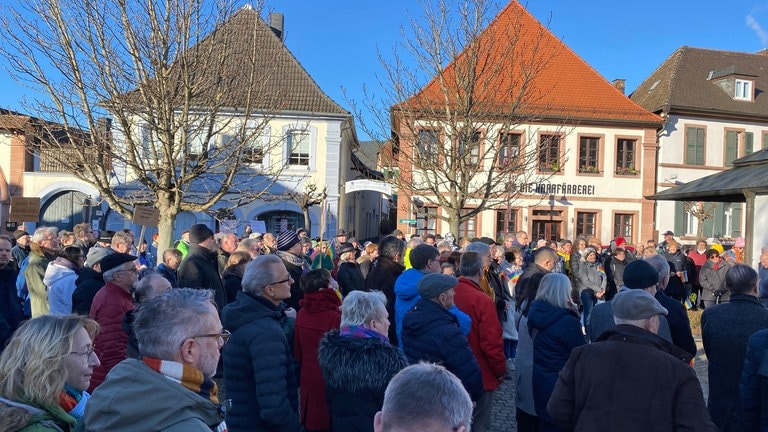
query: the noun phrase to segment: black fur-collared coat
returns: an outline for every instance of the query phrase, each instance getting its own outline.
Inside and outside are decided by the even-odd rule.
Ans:
[[[393,376],[408,365],[408,361],[399,349],[376,338],[362,338],[341,336],[338,331],[332,331],[325,335],[321,341],[319,349],[319,361],[326,388],[326,395],[331,418],[331,430],[350,432],[372,432],[374,416],[382,407],[385,389]]]

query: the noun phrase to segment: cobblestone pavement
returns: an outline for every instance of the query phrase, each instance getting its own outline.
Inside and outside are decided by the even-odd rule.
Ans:
[[[517,430],[515,416],[515,378],[505,381],[496,393],[494,400],[494,405],[489,432],[509,432]],[[705,401],[707,400],[708,390],[707,361],[700,336],[695,337],[698,349],[694,364],[694,368],[698,376],[701,383]]]

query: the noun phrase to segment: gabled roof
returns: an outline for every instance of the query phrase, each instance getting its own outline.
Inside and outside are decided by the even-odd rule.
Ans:
[[[512,97],[520,92],[519,72],[531,58],[540,58],[545,65],[536,75],[525,94],[534,96],[521,109],[521,115],[547,119],[564,119],[586,122],[634,122],[661,126],[661,119],[633,102],[611,84],[538,21],[516,1],[512,0],[478,36],[476,45],[486,52],[478,56],[489,64],[508,64],[511,56],[515,73],[511,74],[500,73],[492,77],[493,84],[475,91],[477,100],[492,101],[487,105],[496,105],[499,115],[508,112]],[[441,77],[436,77],[406,103],[415,106],[439,106],[444,103],[440,82]],[[469,54],[465,48],[458,59],[445,68],[442,78],[449,82],[456,82],[456,63]],[[478,80],[486,79],[481,76]]]
[[[768,55],[694,48],[685,46],[678,49],[659,66],[631,95],[631,99],[652,112],[691,112],[708,113],[740,117],[768,118]],[[754,101],[743,101],[737,100],[717,83],[729,76],[747,77],[754,80]]]
[[[249,100],[253,108],[275,112],[279,111],[350,116],[350,113],[326,95],[267,23],[262,20],[257,10],[247,4],[185,53],[181,53],[171,69],[171,74],[178,73],[179,63],[187,62],[201,89],[194,98],[199,106],[205,106],[205,100],[212,96],[206,93],[207,87],[213,92],[218,88],[223,92],[222,101],[218,104],[235,108],[245,107]],[[207,86],[205,79],[210,79],[211,85]],[[249,89],[249,83],[255,83]]]

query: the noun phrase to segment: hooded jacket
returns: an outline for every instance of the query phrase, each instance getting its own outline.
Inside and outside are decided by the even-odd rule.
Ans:
[[[598,261],[591,262],[584,260],[579,265],[577,276],[577,285],[579,293],[587,289],[592,289],[595,293],[599,293],[601,291],[605,291],[607,284],[607,279],[605,273],[597,271],[600,265]]]
[[[0,397],[0,429],[4,432],[46,432],[50,431],[61,432],[68,432],[75,429],[76,419],[67,413],[64,409],[57,405],[45,408],[38,407],[23,403],[13,401]]]
[[[223,348],[224,371],[227,394],[234,402],[227,421],[230,432],[247,431],[260,432],[264,431],[299,432],[298,401],[298,386],[291,346],[282,326],[287,319],[284,313],[267,299],[240,291],[233,303],[226,306],[222,312],[223,327],[232,333],[230,340]]]
[[[530,306],[527,322],[528,330],[533,340],[533,367],[532,374],[534,399],[536,411],[541,420],[552,423],[546,411],[546,406],[554,388],[560,371],[566,363],[573,349],[586,343],[582,330],[578,314],[572,310],[553,306],[549,303],[539,300],[534,300]]]
[[[223,417],[218,405],[160,374],[139,360],[128,358],[113,368],[108,378],[93,394],[87,404],[84,418],[87,432],[123,432],[146,431],[179,432],[224,432]]]
[[[325,385],[320,368],[318,358],[319,344],[324,334],[330,330],[339,328],[341,316],[340,308],[341,302],[334,289],[322,289],[315,292],[305,293],[295,323],[294,353],[301,370],[300,403],[301,423],[303,427],[309,430],[328,430],[330,426],[330,418],[325,393]]]
[[[459,328],[457,318],[441,305],[431,300],[421,298],[412,309],[406,313],[403,319],[402,342],[403,351],[411,364],[425,361],[442,365],[460,379],[473,400],[477,400],[483,393],[482,375],[478,364],[469,346],[467,339]]]
[[[372,432],[374,415],[382,408],[385,390],[390,380],[395,374],[408,365],[406,358],[399,349],[376,338],[361,338],[341,336],[338,331],[332,331],[325,335],[320,344],[319,353],[319,362],[326,387],[326,395],[331,418],[331,430],[349,432]]]
[[[76,271],[59,262],[60,257],[48,264],[43,281],[48,290],[48,300],[50,308],[50,314],[59,315],[66,315],[72,313],[72,295],[76,287],[76,281],[78,276]]]
[[[33,318],[42,315],[50,314],[46,287],[43,281],[47,267],[52,257],[44,252],[37,244],[31,242],[31,252],[29,256],[28,264],[24,272],[30,296],[30,301]]]

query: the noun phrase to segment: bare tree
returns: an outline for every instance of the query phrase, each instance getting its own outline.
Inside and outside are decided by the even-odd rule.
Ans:
[[[367,122],[355,106],[363,128],[372,137],[389,138],[388,134],[376,131],[391,131],[393,149],[380,154],[391,154],[393,159],[381,161],[383,165],[398,167],[400,172],[393,182],[398,190],[400,208],[408,211],[414,199],[421,200],[426,207],[440,206],[441,210],[437,217],[447,221],[451,232],[457,233],[461,224],[486,209],[513,206],[516,198],[525,192],[523,185],[544,180],[561,169],[565,155],[562,149],[563,136],[560,132],[541,138],[529,128],[522,128],[550,114],[543,98],[550,89],[536,84],[536,78],[553,60],[547,45],[552,40],[544,26],[523,25],[523,21],[512,12],[491,20],[497,10],[489,0],[461,2],[436,0],[425,2],[425,16],[411,18],[409,33],[404,32],[400,47],[404,55],[396,48],[390,61],[380,55],[385,73],[379,80],[384,93],[380,98],[370,93],[362,108],[372,110],[381,105],[390,104],[389,117],[375,117]]]
[[[290,197],[297,203],[302,210],[304,217],[304,225],[306,228],[309,235],[311,236],[311,227],[310,208],[313,206],[322,204],[327,197],[326,187],[323,187],[321,191],[318,191],[318,185],[314,183],[305,183],[304,190],[303,192],[293,192],[289,193]]]
[[[280,62],[273,59],[276,50],[264,49],[266,43],[281,43],[259,16],[262,5],[238,7],[238,0],[170,0],[166,2],[102,0],[30,0],[6,9],[2,17],[2,53],[9,61],[14,78],[45,95],[45,99],[28,102],[24,109],[44,120],[47,131],[36,137],[36,154],[96,188],[111,209],[130,219],[135,205],[152,206],[159,210],[159,253],[170,245],[175,217],[182,211],[203,212],[212,210],[221,199],[229,209],[256,199],[272,185],[283,166],[280,139],[269,135],[268,123],[281,108],[282,92],[273,80],[279,79]]]
[[[697,218],[697,239],[705,239],[704,228],[705,220],[714,218],[714,213],[717,207],[718,203],[707,203],[699,201],[698,202],[692,201],[683,202],[684,211],[692,217]]]

